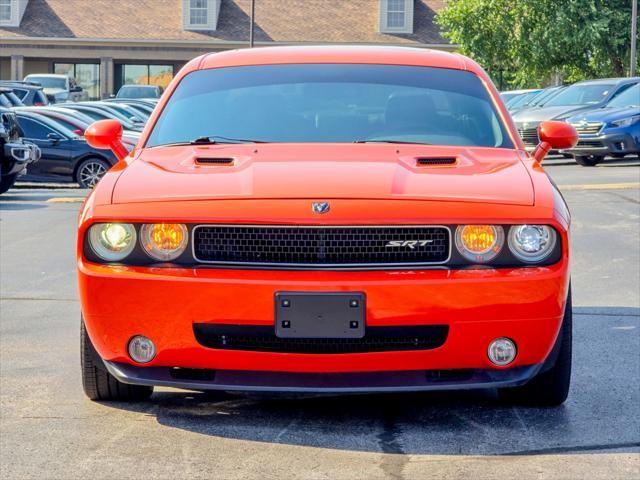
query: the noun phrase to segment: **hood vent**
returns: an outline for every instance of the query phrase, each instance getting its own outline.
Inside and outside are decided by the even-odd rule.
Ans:
[[[228,158],[216,157],[218,158],[211,157],[207,158],[206,156],[202,158],[196,158],[196,164],[201,165],[209,165],[228,166],[234,164],[234,158]]]
[[[457,159],[454,157],[427,157],[423,158],[417,158],[416,163],[417,166],[433,166],[450,165],[454,165],[457,163]]]

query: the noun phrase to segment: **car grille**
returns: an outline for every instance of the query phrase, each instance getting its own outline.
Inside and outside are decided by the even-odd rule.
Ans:
[[[537,130],[537,126],[530,128],[518,128],[518,132],[526,146],[529,145],[536,146],[539,142],[538,134]]]
[[[195,259],[200,262],[209,263],[286,267],[311,267],[315,268],[419,265],[445,263],[450,255],[450,230],[443,226],[409,226],[335,227],[210,225],[202,225],[194,227],[193,240],[193,250]]]
[[[575,148],[603,148],[604,144],[600,141],[594,140],[579,140]]]
[[[593,135],[598,133],[602,127],[603,123],[601,122],[596,122],[592,123],[583,124],[585,123],[576,124],[572,124],[576,130],[579,135]]]
[[[368,327],[365,336],[359,339],[349,338],[281,338],[276,336],[272,326],[256,326],[213,324],[194,324],[194,333],[197,340],[201,345],[211,348],[227,350],[257,351],[279,353],[334,354],[417,350],[429,350],[442,346],[447,338],[449,327],[445,325],[390,327]]]

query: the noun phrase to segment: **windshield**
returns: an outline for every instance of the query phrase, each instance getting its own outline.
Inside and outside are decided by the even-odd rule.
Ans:
[[[525,105],[533,99],[538,96],[541,91],[539,89],[538,91],[530,92],[519,97],[515,99],[508,105],[510,109],[514,109]]]
[[[31,76],[27,76],[26,80],[30,82],[35,82],[40,84],[43,88],[47,88],[66,89],[66,78],[51,77]]]
[[[607,104],[607,107],[636,107],[640,106],[640,84],[636,84],[618,95]]]
[[[119,89],[117,94],[117,98],[129,98],[133,99],[140,98],[153,98],[157,97],[157,88],[150,86],[125,86]]]
[[[165,106],[147,142],[147,146],[190,142],[203,137],[221,137],[268,142],[328,142],[391,141],[463,146],[512,147],[503,125],[495,111],[486,88],[474,73],[459,70],[413,66],[349,64],[291,64],[233,67],[195,71],[182,80]]]
[[[562,106],[581,105],[596,104],[602,102],[610,92],[615,84],[575,84],[567,88],[547,102],[544,106]]]

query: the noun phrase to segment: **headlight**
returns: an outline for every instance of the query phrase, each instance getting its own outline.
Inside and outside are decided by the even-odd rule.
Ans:
[[[635,115],[630,117],[619,120],[613,121],[610,124],[616,127],[624,127],[629,126],[635,123],[640,120],[640,115]]]
[[[554,229],[545,225],[515,225],[510,229],[508,242],[509,248],[514,255],[520,260],[527,263],[536,263],[541,261],[550,255],[554,248],[557,235]]]
[[[182,254],[187,247],[188,239],[188,230],[184,224],[176,224],[161,223],[157,224],[144,224],[141,229],[141,244],[146,253],[151,257],[157,260],[164,261],[168,261],[173,260]]]
[[[127,257],[135,248],[136,240],[136,231],[133,225],[125,223],[99,223],[90,227],[89,232],[89,243],[91,248],[97,256],[106,261],[115,262],[120,261]]]
[[[504,232],[501,226],[485,225],[462,225],[457,227],[455,237],[456,246],[461,255],[468,260],[477,263],[485,263],[490,261],[496,257],[500,252],[504,243]]]

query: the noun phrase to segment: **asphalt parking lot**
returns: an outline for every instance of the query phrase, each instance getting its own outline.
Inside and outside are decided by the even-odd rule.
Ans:
[[[498,404],[492,391],[363,396],[279,396],[197,393],[158,388],[150,401],[137,405],[91,403],[82,394],[79,366],[79,315],[74,264],[76,216],[86,191],[75,189],[43,189],[27,183],[0,197],[0,477],[8,479],[39,478],[246,478],[372,479],[385,478],[501,478],[631,479],[640,477],[640,161],[631,159],[584,169],[564,160],[549,161],[548,171],[562,190],[573,212],[574,373],[570,397],[563,407],[548,409],[515,408]]]

